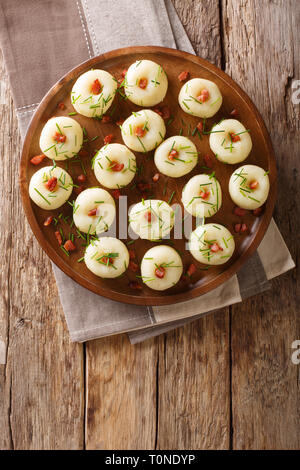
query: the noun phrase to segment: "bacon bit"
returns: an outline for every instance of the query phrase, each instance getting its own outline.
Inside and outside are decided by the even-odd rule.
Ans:
[[[131,259],[135,259],[136,257],[135,251],[132,249],[128,250],[129,252],[129,258]]]
[[[106,256],[104,256],[101,260],[101,262],[107,265],[108,264],[112,265],[114,263],[114,259]]]
[[[159,172],[158,174],[157,172],[152,178],[153,182],[157,182],[159,180],[160,176]]]
[[[160,115],[162,118],[163,116],[163,114],[160,108],[154,108],[153,111]]]
[[[253,190],[257,188],[259,184],[257,180],[253,180],[255,181],[250,182],[249,186],[251,190],[252,188]]]
[[[129,287],[132,289],[137,290],[142,290],[142,286],[136,281],[130,281],[129,283]]]
[[[75,194],[79,195],[82,191],[86,189],[86,188],[83,184],[82,186],[76,187],[73,188],[73,189],[75,193]]]
[[[82,148],[78,153],[79,156],[83,157],[87,157],[89,156],[89,152],[85,149]]]
[[[140,266],[136,263],[132,261],[130,261],[129,264],[129,269],[134,272],[138,271],[139,267]]]
[[[146,191],[151,189],[151,184],[149,183],[148,183],[141,182],[137,183],[137,186],[140,191]]]
[[[147,87],[148,82],[147,78],[141,78],[138,83],[139,88],[144,89]]]
[[[182,71],[178,76],[178,80],[181,82],[183,82],[189,78],[190,74],[188,71]]]
[[[233,117],[237,117],[238,116],[238,112],[237,109],[233,109],[230,113],[231,116]]]
[[[50,178],[45,184],[45,187],[51,192],[53,192],[55,190],[57,183],[57,178],[55,177]]]
[[[88,216],[96,216],[97,214],[97,208],[93,208],[95,209],[91,209],[88,213]]]
[[[59,104],[57,105],[59,109],[64,110],[65,108],[65,104],[63,102],[59,102],[61,103],[57,103]]]
[[[222,246],[221,248],[219,244],[215,242],[216,243],[214,243],[210,246],[210,250],[215,253],[219,251],[223,251],[223,250]]]
[[[121,194],[120,190],[118,189],[116,189],[112,191],[113,197],[118,200],[120,198]]]
[[[146,129],[145,129],[141,126],[136,126],[134,130],[134,134],[138,137],[143,137],[146,133],[147,132]]]
[[[125,164],[114,161],[112,161],[109,166],[109,170],[110,169],[115,172],[118,172],[123,170],[124,166],[124,165]]]
[[[123,69],[123,70],[121,74],[122,77],[125,78],[127,71],[127,69]]]
[[[98,79],[96,79],[93,83],[91,87],[91,93],[95,94],[96,95],[100,94],[102,87]]]
[[[31,158],[30,162],[35,165],[37,165],[41,163],[46,157],[46,155],[42,154],[41,155],[33,156],[35,157]]]
[[[108,144],[111,143],[112,140],[114,136],[113,134],[107,134],[109,135],[105,136],[104,140],[104,144]]]
[[[199,132],[202,132],[203,130],[203,122],[201,121],[197,124],[196,128],[197,128]]]
[[[238,223],[234,225],[234,229],[236,233],[239,233],[241,229],[241,223]]]
[[[189,277],[193,275],[196,271],[196,266],[192,263],[191,263],[188,268],[187,270],[187,274]]]
[[[66,135],[61,134],[58,132],[57,131],[53,137],[53,140],[57,142],[58,143],[64,143],[66,140]]]
[[[244,223],[242,223],[241,228],[241,232],[244,232],[248,230],[248,228],[246,224]]]
[[[59,246],[63,245],[62,244],[62,239],[61,235],[59,231],[56,231],[55,234],[55,236],[58,242]]]
[[[209,192],[206,188],[205,190],[201,190],[199,194],[200,197],[205,200],[206,199],[210,196],[210,190]]]
[[[118,119],[120,120],[116,121],[116,125],[121,126],[122,126],[125,120],[123,119]]]
[[[53,220],[53,216],[50,216],[45,220],[43,225],[45,226],[49,226],[52,222]]]
[[[261,215],[262,211],[263,213],[263,207],[261,207],[263,206],[259,207],[253,210],[252,212],[254,216],[258,216]]]
[[[177,151],[178,150],[173,149],[168,156],[168,159],[172,161],[176,158],[178,158],[179,154]]]
[[[208,168],[212,168],[213,167],[213,163],[212,158],[210,155],[206,154],[203,157],[204,162],[206,167]]]
[[[111,122],[112,120],[111,116],[107,115],[104,115],[102,118],[102,122],[105,123]]]
[[[203,89],[200,94],[197,98],[197,100],[203,103],[205,102],[209,99],[210,95],[208,90],[207,89]]]
[[[80,183],[84,183],[86,180],[86,176],[83,174],[81,174],[77,176],[77,181]]]
[[[124,86],[123,81],[124,83],[124,78],[120,77],[117,79],[118,85],[118,86],[120,89],[122,84],[122,88]]]
[[[74,251],[76,250],[76,246],[74,244],[71,240],[67,240],[64,245],[65,250],[69,252],[70,251]]]
[[[159,267],[155,269],[155,276],[161,279],[165,276],[165,272],[166,272],[165,268],[161,266],[159,266]]]
[[[248,211],[246,209],[242,209],[242,208],[236,206],[234,209],[233,213],[238,216],[242,217],[246,215]]]
[[[154,220],[154,215],[150,212],[152,211],[147,211],[149,212],[146,212],[144,216],[149,223],[153,222],[152,221],[153,218]]]
[[[230,133],[230,136],[233,143],[237,142],[241,140],[239,135],[237,135],[234,133]]]
[[[165,105],[161,109],[161,115],[163,119],[169,119],[171,115],[171,112],[169,107]]]

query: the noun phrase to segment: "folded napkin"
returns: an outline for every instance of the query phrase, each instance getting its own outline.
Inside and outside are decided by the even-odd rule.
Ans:
[[[21,131],[23,137],[34,112],[43,96],[54,83],[69,70],[81,62],[94,56],[116,48],[137,45],[158,45],[175,48],[194,53],[189,40],[170,0],[96,0],[51,0],[26,0],[26,8],[20,8],[20,0],[2,0],[0,4],[0,39],[9,75]],[[214,290],[196,299],[170,306],[156,307],[134,306],[123,304],[99,297],[77,284],[54,265],[53,267],[64,312],[72,341],[84,341],[123,332],[129,332],[129,339],[134,343],[159,334],[198,318],[208,313],[240,301],[250,296],[266,290],[269,286],[269,280],[294,267],[294,263],[273,219],[269,228],[258,250],[237,274],[228,281]]]

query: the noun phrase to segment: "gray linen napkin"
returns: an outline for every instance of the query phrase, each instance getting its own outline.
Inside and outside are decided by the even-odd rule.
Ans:
[[[31,118],[42,97],[55,82],[72,67],[89,58],[115,48],[136,45],[159,45],[176,48],[194,53],[189,40],[170,0],[111,0],[107,1],[87,0],[66,0],[62,2],[58,0],[26,0],[26,8],[20,8],[20,0],[2,0],[0,4],[0,38],[10,79],[21,130],[23,137]],[[159,307],[130,306],[99,297],[78,285],[55,266],[53,268],[72,341],[83,341],[128,331],[129,337],[133,344],[196,319],[210,312],[242,300],[268,288],[268,280],[294,267],[294,262],[273,220],[257,252],[239,272],[223,285],[199,298],[171,306]]]

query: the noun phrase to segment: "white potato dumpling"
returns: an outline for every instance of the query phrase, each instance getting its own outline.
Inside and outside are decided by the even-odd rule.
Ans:
[[[163,141],[166,133],[166,128],[163,119],[154,111],[145,109],[138,112],[134,113],[125,120],[121,128],[122,137],[125,144],[128,147],[132,150],[145,153],[154,149]]]
[[[222,204],[222,192],[220,184],[214,175],[199,174],[191,178],[184,187],[182,193],[182,202],[186,210],[192,215],[196,217],[210,217],[216,214]]]
[[[83,141],[83,131],[79,123],[70,117],[61,116],[59,117],[54,117],[48,120],[42,130],[39,143],[41,151],[50,159],[59,161],[69,159],[75,156],[81,149]]]
[[[183,266],[181,258],[177,251],[172,247],[164,245],[161,245],[150,248],[145,254],[141,263],[141,276],[143,281],[149,288],[160,291],[168,289],[174,286],[179,281],[183,271]]]
[[[203,118],[210,118],[216,114],[222,105],[222,95],[217,85],[212,81],[200,78],[194,78],[185,83],[182,87],[179,94],[178,100],[181,107],[186,113]]]
[[[115,143],[113,144],[109,144],[101,148],[96,155],[93,164],[94,172],[97,179],[104,187],[111,188],[119,188],[127,186],[131,182],[135,175],[136,171],[136,160],[135,155],[124,145]]]
[[[210,223],[210,224],[199,225],[191,234],[189,242],[189,249],[194,258],[200,262],[209,265],[220,265],[226,263],[230,258],[234,252],[235,246],[234,238],[227,228],[222,225]]]
[[[31,178],[29,186],[29,192],[30,198],[34,201],[36,205],[45,210],[53,210],[62,206],[69,198],[73,189],[73,182],[71,176],[62,168],[51,166],[41,168],[35,172]]]
[[[93,118],[101,117],[111,106],[117,90],[117,81],[111,74],[106,71],[98,69],[94,69],[86,72],[79,77],[74,84],[71,93],[71,103],[77,112],[87,117],[95,117]]]
[[[111,195],[104,189],[97,187],[89,188],[81,192],[76,199],[73,205],[73,218],[75,226],[82,232],[92,234],[99,234],[107,231],[114,221],[116,213],[115,202]]]
[[[155,151],[154,157],[154,161],[157,168],[162,174],[172,177],[177,178],[187,174],[187,173],[191,172],[198,162],[198,152],[192,141],[183,136],[174,136],[167,139],[159,145]]]
[[[247,158],[252,148],[252,140],[248,131],[242,123],[234,119],[226,119],[215,125],[212,129],[209,140],[211,150],[215,153],[218,160],[225,163],[234,164],[241,162]]]
[[[97,276],[104,278],[115,278],[120,276],[127,270],[129,263],[129,253],[127,248],[123,242],[116,238],[112,237],[102,237],[97,240],[92,242],[86,249],[84,259],[87,268]]]
[[[260,207],[264,204],[268,197],[270,185],[268,174],[264,169],[255,165],[245,165],[234,171],[229,181],[229,191],[231,198],[236,205],[244,209],[254,210]]]
[[[175,213],[168,203],[164,201],[148,199],[150,200],[144,200],[136,204],[130,209],[129,216],[130,228],[142,239],[155,240],[159,240],[169,234],[174,225]]]
[[[164,98],[167,92],[168,85],[168,81],[166,73],[160,65],[150,60],[139,60],[132,64],[128,69],[126,74],[124,91],[130,101],[140,106],[153,106],[161,102]]]

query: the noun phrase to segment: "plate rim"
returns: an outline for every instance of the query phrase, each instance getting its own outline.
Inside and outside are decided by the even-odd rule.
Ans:
[[[275,205],[277,193],[277,171],[275,155],[270,136],[263,119],[256,106],[244,90],[225,72],[207,60],[187,52],[161,46],[132,46],[115,49],[82,62],[70,70],[55,83],[43,97],[32,118],[26,133],[23,144],[19,169],[19,184],[23,208],[32,231],[39,244],[54,264],[73,280],[97,295],[126,304],[150,306],[169,305],[194,299],[218,287],[233,277],[257,249],[264,236],[271,221]],[[27,187],[26,169],[28,164],[28,158],[31,139],[37,124],[46,108],[48,103],[65,84],[87,69],[94,65],[116,57],[132,54],[147,54],[156,52],[163,53],[192,61],[216,75],[233,88],[246,103],[254,114],[263,136],[269,154],[271,170],[275,178],[269,195],[269,204],[253,240],[249,246],[233,264],[206,284],[183,292],[166,296],[156,297],[154,301],[147,297],[113,291],[100,286],[96,286],[71,268],[68,264],[46,240],[32,210],[31,203]]]

